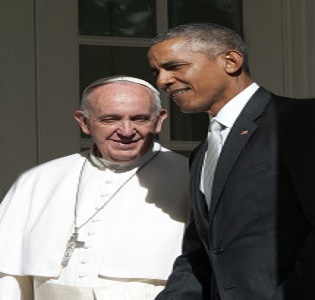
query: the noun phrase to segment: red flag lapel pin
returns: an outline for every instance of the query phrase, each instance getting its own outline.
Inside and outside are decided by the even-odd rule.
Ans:
[[[248,130],[243,130],[240,134],[240,135],[244,135],[248,134]]]

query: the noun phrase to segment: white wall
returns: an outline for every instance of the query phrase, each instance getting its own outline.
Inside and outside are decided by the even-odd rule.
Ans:
[[[33,165],[37,162],[36,108],[35,52],[34,27],[34,6],[32,1],[16,0],[18,1],[2,0],[0,4],[0,40],[1,44],[0,51],[0,130],[0,196],[2,195],[12,180],[21,170]]]
[[[79,132],[77,124],[74,120],[73,116],[74,110],[78,108],[80,102],[78,82],[79,75],[78,68],[78,50],[76,46],[77,25],[75,0],[66,1],[36,0],[36,34],[37,94],[38,138],[38,162],[42,162],[77,151],[78,139]]]
[[[250,62],[253,78],[272,91],[279,94],[294,97],[315,97],[314,71],[315,63],[314,51],[315,51],[315,0],[268,0],[260,1],[244,0],[244,19],[245,35],[249,46]]]
[[[77,144],[79,132],[77,125],[73,118],[73,111],[79,106],[77,61],[78,57],[75,38],[76,32],[76,18],[75,1],[23,0],[1,0],[0,5],[0,39],[1,43],[0,52],[0,110],[1,114],[0,123],[0,200],[17,175],[24,170],[41,162],[78,151]]]

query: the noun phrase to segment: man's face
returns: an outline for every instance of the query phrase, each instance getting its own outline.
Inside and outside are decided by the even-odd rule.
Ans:
[[[104,158],[110,161],[121,162],[131,161],[143,155],[150,147],[156,134],[160,132],[162,123],[166,116],[166,111],[162,110],[160,116],[156,116],[154,101],[150,93],[147,88],[141,85],[133,83],[126,83],[122,84],[117,82],[107,84],[96,88],[90,93],[88,107],[89,118],[84,117],[82,111],[75,111],[75,117],[80,124],[83,132],[90,135]]]
[[[227,93],[229,82],[229,76],[225,72],[226,64],[225,53],[221,54],[212,59],[203,52],[190,49],[189,44],[185,44],[185,40],[179,38],[175,38],[158,43],[151,47],[148,53],[149,62],[153,73],[156,77],[157,85],[167,93],[177,104],[183,112],[207,112],[215,115],[224,105],[230,99]]]

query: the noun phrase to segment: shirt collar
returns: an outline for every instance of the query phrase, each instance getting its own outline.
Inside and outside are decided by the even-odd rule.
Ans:
[[[259,85],[258,84],[254,82],[224,105],[223,107],[215,117],[210,116],[210,121],[213,117],[214,118],[225,127],[227,128],[231,128],[234,124],[237,118],[249,100],[259,87]]]
[[[161,150],[161,147],[159,143],[154,143],[151,147],[145,154],[138,158],[131,161],[123,162],[113,162],[100,157],[100,154],[95,144],[93,144],[89,152],[88,158],[89,160],[92,164],[100,169],[104,170],[107,168],[116,171],[124,172],[141,166],[151,159],[154,156]]]

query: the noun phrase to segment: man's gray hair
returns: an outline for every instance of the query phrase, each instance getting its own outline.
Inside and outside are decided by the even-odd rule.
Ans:
[[[134,77],[127,76],[123,75],[115,75],[117,76],[112,76],[99,79],[93,82],[85,88],[82,94],[81,109],[83,112],[85,117],[88,117],[88,103],[90,99],[90,93],[96,88],[100,86],[115,82],[130,82],[134,83],[139,84],[146,87],[149,91],[151,94],[153,99],[156,112],[157,117],[158,116],[161,110],[161,104],[160,95],[159,91],[155,88],[151,84],[144,80]]]
[[[195,51],[201,51],[213,58],[229,50],[235,50],[240,52],[244,57],[242,68],[247,75],[250,75],[248,60],[248,56],[246,44],[240,35],[230,29],[220,25],[212,23],[192,23],[178,26],[162,32],[152,39],[151,46],[167,40],[178,38],[182,38],[185,45],[185,49]]]

